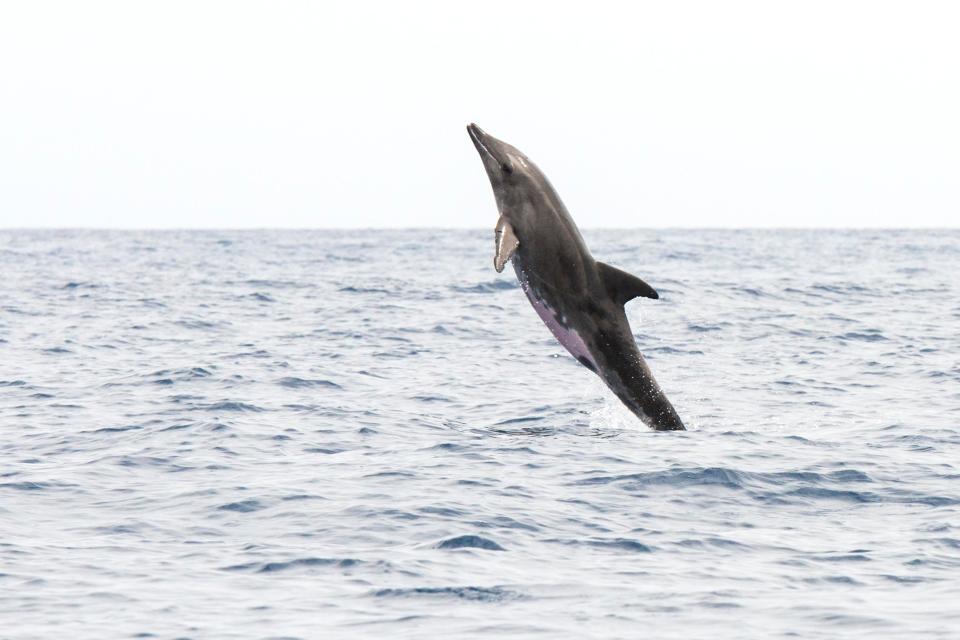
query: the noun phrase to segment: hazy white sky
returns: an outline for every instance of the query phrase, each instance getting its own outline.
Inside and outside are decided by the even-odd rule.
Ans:
[[[958,226],[960,217],[960,2],[597,2],[330,2],[76,1],[8,0],[0,3],[0,227],[423,227],[492,227],[497,217],[486,176],[464,128],[470,120],[520,148],[545,170],[581,227],[744,226]]]

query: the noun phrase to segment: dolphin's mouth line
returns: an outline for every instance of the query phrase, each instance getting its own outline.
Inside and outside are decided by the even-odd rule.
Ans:
[[[495,157],[487,145],[486,146],[478,133],[479,129],[475,124],[470,124],[467,128],[470,135],[476,147],[488,156],[495,159]]]
[[[489,148],[484,144],[484,142],[477,137],[475,137],[474,140],[477,146],[488,156],[493,157],[493,155]]]

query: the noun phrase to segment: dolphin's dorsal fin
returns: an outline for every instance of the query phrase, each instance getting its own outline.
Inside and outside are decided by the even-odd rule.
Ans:
[[[658,293],[647,283],[635,276],[602,262],[597,261],[597,266],[602,280],[610,297],[619,304],[624,304],[634,298],[641,296],[656,299],[660,298]]]

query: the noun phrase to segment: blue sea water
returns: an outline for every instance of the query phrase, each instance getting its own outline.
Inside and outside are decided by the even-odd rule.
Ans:
[[[662,299],[632,301],[627,308],[641,350],[690,431],[651,433],[555,342],[530,307],[510,270],[494,273],[492,230],[186,232],[2,231],[0,239],[0,638],[204,638],[956,638],[960,636],[960,237],[957,231],[596,231],[584,233],[596,257],[639,275],[659,290]]]

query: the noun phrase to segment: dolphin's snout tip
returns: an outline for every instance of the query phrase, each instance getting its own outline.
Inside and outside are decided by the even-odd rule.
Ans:
[[[469,135],[475,147],[482,153],[486,152],[489,153],[486,148],[485,139],[485,133],[475,123],[471,123],[466,127]]]
[[[480,138],[484,133],[482,129],[474,123],[469,123],[466,128],[469,134],[475,140]]]

